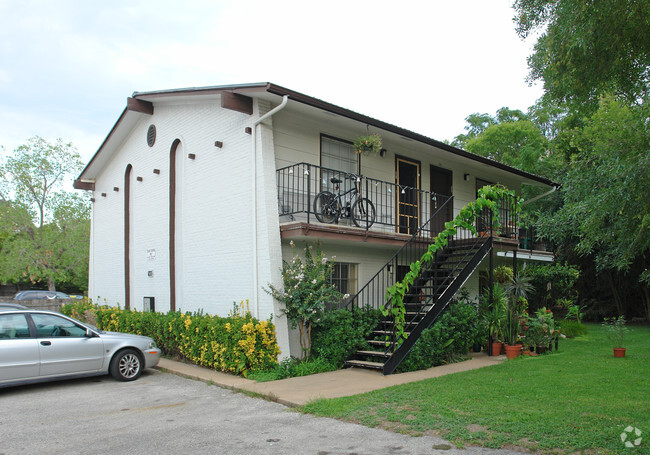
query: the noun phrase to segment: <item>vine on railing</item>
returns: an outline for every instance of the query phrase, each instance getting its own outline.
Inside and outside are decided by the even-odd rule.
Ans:
[[[409,270],[403,279],[387,289],[386,294],[390,307],[384,306],[380,309],[384,317],[392,315],[394,319],[394,333],[396,346],[400,345],[407,337],[405,332],[406,318],[406,308],[404,304],[404,298],[408,290],[419,275],[422,266],[431,262],[437,252],[448,245],[449,237],[454,236],[459,228],[469,230],[473,235],[478,234],[475,225],[485,208],[491,210],[493,215],[493,223],[497,228],[501,226],[500,211],[502,200],[513,201],[515,216],[521,209],[521,200],[516,199],[514,192],[502,186],[486,186],[478,190],[478,196],[476,200],[467,204],[453,220],[445,223],[445,229],[439,233],[419,260],[412,263]],[[387,344],[390,340],[388,335],[387,340]]]

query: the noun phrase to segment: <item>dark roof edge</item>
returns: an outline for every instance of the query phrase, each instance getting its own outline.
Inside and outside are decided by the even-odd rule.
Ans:
[[[280,96],[288,95],[290,99],[340,115],[366,124],[371,125],[444,150],[459,156],[501,169],[514,174],[551,186],[560,186],[549,179],[513,167],[488,158],[482,157],[414,132],[355,112],[335,105],[268,82],[267,92]]]
[[[121,114],[118,118],[114,125],[111,129],[106,137],[91,159],[88,163],[84,168],[77,179],[77,180],[81,181],[86,170],[92,165],[116,130],[118,126],[123,120],[128,110],[128,107],[125,107]]]

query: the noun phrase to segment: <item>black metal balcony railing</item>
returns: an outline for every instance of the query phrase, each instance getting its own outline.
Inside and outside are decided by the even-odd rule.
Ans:
[[[409,270],[412,263],[419,260],[427,250],[432,240],[422,233],[431,230],[429,226],[440,222],[444,217],[445,204],[443,204],[421,228],[418,232],[414,233],[410,240],[402,246],[384,266],[362,287],[358,293],[345,302],[348,309],[353,307],[362,308],[380,308],[385,302],[387,289],[398,281],[402,280]],[[488,227],[493,225],[492,211],[483,211],[476,223],[486,227],[477,235],[466,229],[457,229],[456,234],[448,238],[449,245],[461,246],[465,249],[455,255],[455,266],[445,271],[452,272],[438,284],[449,284],[457,271],[472,257],[475,252],[490,236]],[[436,254],[430,266],[435,269],[439,267],[438,262],[448,260],[447,256]],[[446,203],[453,204],[453,197]]]
[[[317,222],[314,212],[314,199],[319,192],[328,191],[336,195],[343,194],[357,184],[361,197],[369,199],[374,206],[376,214],[374,222],[369,230],[390,233],[415,234],[424,223],[427,227],[422,231],[421,235],[429,235],[440,231],[445,223],[433,225],[426,223],[434,212],[444,204],[450,197],[410,187],[361,176],[351,179],[349,173],[306,163],[298,163],[277,170],[278,207],[280,216],[292,220],[303,220],[309,223]],[[351,193],[343,197],[343,204],[348,208],[354,204]],[[350,210],[343,210],[344,216],[339,220],[340,224],[355,225],[345,215]],[[331,178],[341,180],[336,184],[332,183]],[[449,210],[448,220],[453,216],[453,211]]]
[[[494,219],[494,224],[491,231],[492,236],[511,239],[518,239],[518,231],[516,205],[516,197],[507,196],[500,201],[499,220]],[[483,216],[478,219],[476,225],[477,231],[480,233],[488,230],[488,229],[483,219],[487,219],[489,209],[484,209]]]

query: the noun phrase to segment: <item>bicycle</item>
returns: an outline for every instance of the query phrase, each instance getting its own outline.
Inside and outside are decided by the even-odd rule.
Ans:
[[[339,184],[343,181],[335,177],[330,178],[330,182],[335,185],[335,189],[338,193],[338,196],[329,191],[322,191],[315,197],[313,205],[315,215],[318,221],[324,223],[338,223],[340,218],[351,218],[356,226],[367,230],[374,224],[376,215],[374,204],[369,199],[360,196],[360,186],[361,178],[353,174],[346,174],[345,179],[354,180],[354,186],[348,191],[341,193]],[[350,194],[348,198],[345,197]]]

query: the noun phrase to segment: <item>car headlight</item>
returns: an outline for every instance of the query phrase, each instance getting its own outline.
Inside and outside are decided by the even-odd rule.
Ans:
[[[149,344],[148,349],[156,349],[157,347],[156,342],[152,340]]]

